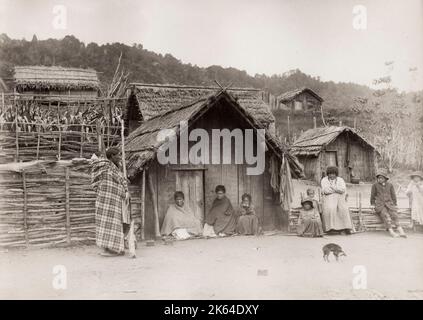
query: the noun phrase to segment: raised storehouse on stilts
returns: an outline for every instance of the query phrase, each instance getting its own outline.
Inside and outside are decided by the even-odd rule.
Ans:
[[[201,129],[211,138],[213,129],[232,131],[239,128],[244,139],[247,128],[256,133],[260,129],[267,129],[274,119],[267,107],[256,96],[258,91],[237,89],[233,90],[185,87],[161,87],[144,85],[132,92],[132,101],[136,103],[135,107],[140,110],[138,122],[144,120],[140,126],[126,138],[126,154],[128,173],[133,185],[141,186],[140,190],[147,190],[140,198],[144,200],[145,212],[145,238],[158,236],[160,227],[169,204],[173,202],[174,191],[184,191],[186,203],[201,220],[205,218],[214,198],[215,187],[220,184],[226,187],[227,195],[234,206],[238,206],[242,194],[247,192],[251,194],[263,230],[269,230],[277,226],[286,228],[287,220],[280,221],[283,216],[283,206],[288,207],[292,193],[291,175],[296,178],[302,175],[302,167],[273,134],[269,129],[264,131],[265,156],[263,171],[256,175],[247,175],[247,168],[258,165],[246,164],[243,156],[241,163],[235,161],[235,139],[230,140],[230,161],[226,164],[221,164],[224,157],[223,148],[216,149],[211,140],[206,143],[201,142],[207,152],[201,152],[201,164],[186,163],[181,159],[189,154],[198,141],[189,141],[189,150],[181,152],[181,144],[196,129]],[[166,144],[163,128],[175,132],[174,139],[178,145],[176,163],[162,165],[158,158],[158,151]],[[212,152],[218,152],[219,164],[211,164]],[[254,137],[254,154],[257,154],[257,137]],[[181,121],[186,121],[187,128],[181,127]]]
[[[16,66],[14,69],[14,76],[13,83],[15,92],[23,94],[38,94],[56,96],[78,96],[79,99],[86,98],[95,98],[99,96],[100,85],[96,70],[91,69],[71,68],[67,68],[56,66]]]
[[[358,183],[360,181],[373,181],[375,173],[378,153],[374,146],[355,130],[348,127],[331,126],[306,130],[294,143],[291,148],[292,154],[295,155],[304,167],[304,171],[306,178],[320,182],[321,178],[325,175],[325,171],[328,166],[337,166],[339,169],[339,176],[343,178],[346,182]]]

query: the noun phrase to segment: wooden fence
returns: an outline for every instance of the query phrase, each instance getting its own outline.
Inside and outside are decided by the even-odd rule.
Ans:
[[[386,229],[380,217],[375,212],[373,208],[350,207],[349,209],[350,215],[355,232],[374,231],[381,231]],[[409,229],[413,228],[413,225],[411,217],[411,208],[399,208],[398,211],[399,221],[401,226],[406,229]],[[289,221],[288,232],[292,233],[296,233],[297,227],[298,222],[299,208],[292,208],[289,217]]]
[[[75,159],[71,161],[37,161],[32,165],[16,164],[16,169],[3,169],[0,164],[0,192],[2,196],[0,200],[0,246],[13,247],[49,246],[79,242],[91,242],[95,240],[95,207],[96,195],[90,184],[90,167],[89,160],[83,159]],[[132,215],[138,226],[140,222],[141,196],[140,188],[131,186],[130,190],[132,199]]]

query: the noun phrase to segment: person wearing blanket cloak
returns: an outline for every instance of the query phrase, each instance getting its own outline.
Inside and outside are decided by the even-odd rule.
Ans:
[[[97,192],[95,217],[96,231],[96,245],[104,250],[101,255],[106,257],[124,255],[124,229],[130,221],[129,212],[123,208],[129,199],[128,185],[126,180],[119,168],[121,160],[119,154],[120,150],[115,147],[111,147],[106,152],[107,159],[101,158],[94,159],[91,169],[91,182],[92,188]]]
[[[180,191],[176,191],[174,195],[175,204],[171,204],[168,209],[163,222],[161,229],[161,234],[164,236],[168,236],[172,235],[175,239],[180,240],[188,239],[192,236],[196,236],[201,235],[202,231],[201,221],[196,217],[194,215],[188,207],[184,206],[184,193]]]
[[[236,234],[237,219],[237,215],[230,201],[226,196],[226,188],[222,185],[218,185],[215,189],[216,197],[212,204],[211,208],[206,217],[203,232],[203,236],[206,237],[227,236]]]

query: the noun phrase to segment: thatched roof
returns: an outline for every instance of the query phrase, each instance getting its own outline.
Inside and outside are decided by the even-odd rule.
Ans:
[[[299,138],[294,142],[291,148],[292,154],[298,156],[317,156],[322,150],[326,146],[335,140],[339,135],[343,133],[348,132],[352,134],[364,144],[370,148],[375,150],[376,148],[362,136],[356,131],[352,128],[344,126],[340,127],[336,126],[331,126],[327,127],[323,127],[314,129],[310,129],[301,134]]]
[[[163,128],[174,130],[178,135],[180,122],[184,120],[188,121],[188,127],[197,120],[199,115],[216,105],[220,99],[225,99],[233,107],[240,111],[240,116],[244,117],[252,125],[254,129],[260,129],[264,128],[261,123],[251,114],[243,108],[231,93],[223,90],[219,90],[206,97],[203,97],[187,104],[183,104],[168,111],[160,114],[143,123],[127,137],[125,144],[125,148],[128,172],[128,176],[132,177],[143,167],[156,157],[157,150],[164,142],[157,138],[159,133]],[[291,165],[294,176],[302,176],[302,169],[296,158],[291,156],[288,152],[286,147],[272,134],[266,129],[266,145],[273,151],[276,156],[281,158],[284,153]]]
[[[293,90],[283,93],[277,97],[278,98],[276,99],[282,103],[290,101],[292,101],[295,97],[304,92],[306,92],[308,93],[317,99],[318,101],[323,102],[323,98],[322,98],[315,92],[312,89],[304,87],[302,88],[301,88]]]
[[[14,79],[17,90],[32,90],[36,89],[55,90],[98,90],[100,86],[96,70],[91,69],[69,68],[65,68],[57,66],[53,66],[49,67],[45,66],[16,66],[14,69]]]
[[[219,90],[219,87],[192,86],[172,85],[146,84],[132,83],[130,86],[136,96],[143,118],[147,120],[158,115],[196,100],[207,97]],[[266,127],[271,123],[275,122],[275,118],[271,112],[269,106],[262,100],[262,91],[258,89],[246,88],[231,88],[227,90],[238,102],[243,108],[256,118],[256,120]]]

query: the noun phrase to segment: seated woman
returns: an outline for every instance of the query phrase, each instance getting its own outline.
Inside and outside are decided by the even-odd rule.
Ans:
[[[252,204],[252,198],[250,194],[243,194],[241,199],[242,201],[240,206],[237,211],[238,221],[236,230],[238,234],[247,235],[257,235],[259,230],[259,224],[258,217],[256,216],[254,207]]]
[[[170,205],[165,216],[161,229],[161,235],[166,236],[172,235],[178,240],[183,240],[188,238],[192,236],[196,236],[201,235],[202,231],[201,223],[199,219],[194,216],[190,209],[184,206],[184,193],[180,191],[176,191],[174,195],[175,204]]]
[[[323,237],[323,230],[319,212],[317,208],[314,207],[313,199],[307,198],[301,202],[302,208],[300,211],[297,228],[297,232],[298,236],[307,237]]]
[[[209,212],[206,217],[206,222],[204,228],[203,236],[208,237],[222,236],[233,235],[236,230],[236,215],[234,210],[230,201],[226,196],[226,188],[222,185],[218,185],[215,189],[216,197]]]

